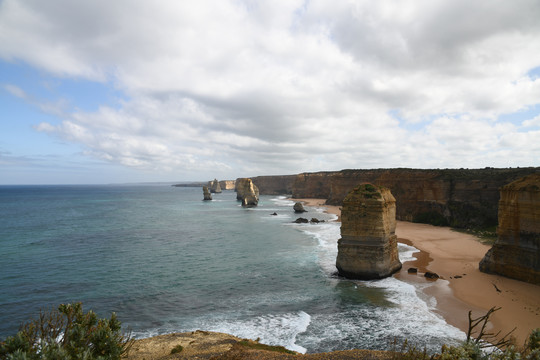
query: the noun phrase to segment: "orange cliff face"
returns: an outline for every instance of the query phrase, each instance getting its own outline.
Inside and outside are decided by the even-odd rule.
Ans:
[[[497,225],[497,206],[499,198],[499,188],[521,177],[536,172],[540,172],[540,168],[502,169],[485,168],[487,169],[447,169],[443,170],[403,169],[347,170],[332,172],[305,173],[297,175],[293,185],[293,198],[326,198],[329,205],[342,205],[345,197],[356,185],[367,182],[389,188],[396,199],[396,216],[398,220],[424,222],[440,225],[448,225],[456,227],[488,227]]]
[[[498,239],[480,263],[480,270],[489,273],[494,273],[508,277],[540,285],[540,174],[536,173],[528,176],[511,183],[501,189],[498,214],[499,218]]]

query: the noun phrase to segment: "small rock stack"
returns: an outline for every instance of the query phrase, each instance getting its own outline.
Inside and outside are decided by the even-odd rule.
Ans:
[[[203,196],[204,196],[203,200],[207,201],[212,200],[212,197],[210,192],[207,186],[203,186]]]
[[[501,188],[498,215],[499,224],[498,229],[498,239],[479,264],[480,271],[488,273],[493,273],[520,280],[540,285],[540,173],[536,173],[513,182]]]
[[[209,181],[208,186],[212,194],[213,193],[221,193],[222,191],[220,184],[220,182],[216,179],[212,180],[214,181]]]
[[[339,274],[348,278],[359,279],[378,279],[386,277],[401,269],[402,265],[399,259],[397,247],[397,238],[395,234],[396,222],[396,209],[395,200],[389,189],[371,184],[362,184],[351,191],[344,199],[341,215],[341,238],[338,242],[338,252],[336,264]]]

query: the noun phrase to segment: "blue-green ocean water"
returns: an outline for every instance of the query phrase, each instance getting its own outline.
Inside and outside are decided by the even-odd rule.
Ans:
[[[225,332],[301,351],[316,352],[355,348],[388,349],[396,339],[398,345],[406,338],[438,351],[441,344],[461,340],[464,335],[433,312],[434,299],[426,297],[418,286],[392,278],[379,281],[350,281],[334,276],[340,223],[332,222],[333,216],[311,207],[305,217],[327,220],[320,224],[294,224],[293,202],[284,197],[262,196],[258,207],[247,209],[241,207],[232,191],[215,194],[212,202],[203,202],[201,188],[180,188],[167,185],[125,185],[121,186],[0,186],[0,339],[15,333],[20,323],[36,316],[40,309],[55,307],[60,303],[82,301],[86,310],[92,308],[102,317],[116,311],[125,327],[138,337],[200,329]],[[400,244],[401,259],[410,258],[415,249]]]

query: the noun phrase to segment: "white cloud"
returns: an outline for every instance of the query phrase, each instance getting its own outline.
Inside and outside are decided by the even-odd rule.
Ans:
[[[6,0],[0,3],[0,58],[11,61],[19,59],[56,75],[106,82],[128,95],[118,110],[104,105],[96,111],[67,114],[60,125],[40,124],[37,129],[83,145],[92,156],[130,166],[155,169],[183,167],[197,172],[209,167],[234,176],[234,171],[287,172],[341,168],[409,166],[419,167],[506,166],[512,162],[508,149],[520,149],[529,165],[539,165],[539,149],[509,140],[519,132],[520,141],[531,142],[533,137],[510,124],[497,123],[498,116],[529,108],[540,100],[540,79],[530,79],[526,72],[540,65],[540,4],[536,1],[454,1],[430,0],[333,2],[321,0],[305,1],[171,1],[95,1],[82,3],[63,0],[17,2]],[[7,90],[20,98],[24,91],[12,84]],[[522,123],[523,128],[535,127],[537,117]],[[387,115],[392,111],[398,111],[401,122]],[[417,124],[420,130],[406,130],[410,124]]]
[[[531,119],[523,121],[522,124],[523,127],[528,128],[535,127],[539,127],[540,129],[540,115],[537,115],[537,116]]]

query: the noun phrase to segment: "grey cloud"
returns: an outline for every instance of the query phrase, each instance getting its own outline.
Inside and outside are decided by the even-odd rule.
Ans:
[[[424,1],[288,2],[186,2],[166,1],[158,5],[143,1],[96,1],[81,3],[63,0],[17,2],[5,0],[0,4],[0,57],[21,59],[53,73],[105,82],[126,93],[127,99],[118,110],[104,106],[94,112],[58,113],[61,125],[41,124],[37,129],[84,146],[88,155],[108,161],[146,169],[169,169],[177,167],[199,171],[209,166],[231,172],[240,169],[293,170],[302,162],[305,171],[323,168],[414,166],[459,163],[462,156],[480,163],[483,156],[495,165],[498,159],[484,152],[496,153],[504,135],[494,122],[497,116],[537,103],[540,81],[519,77],[540,63],[536,44],[540,41],[540,4],[536,1]],[[428,126],[416,132],[405,130],[404,122],[424,123]],[[469,133],[450,136],[457,123]],[[400,122],[388,115],[390,111],[400,112]],[[473,140],[477,147],[463,146]],[[504,144],[518,145],[504,139]]]

